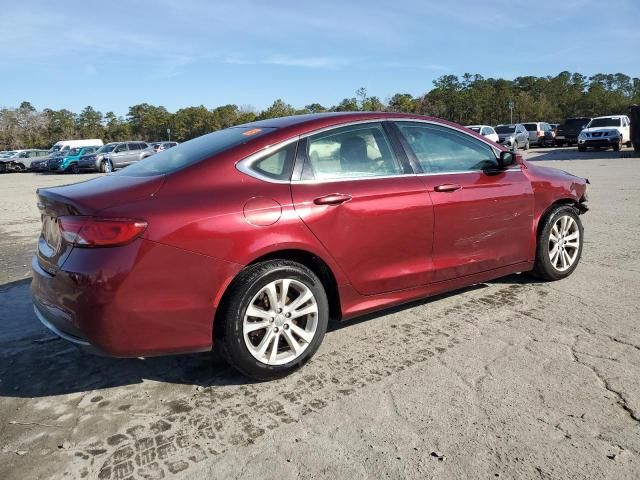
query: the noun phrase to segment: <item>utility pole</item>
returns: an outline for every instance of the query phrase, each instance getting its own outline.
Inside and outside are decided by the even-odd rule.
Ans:
[[[171,130],[170,128],[166,128],[168,129],[166,130],[168,135],[168,141],[171,141]]]
[[[512,101],[509,101],[508,106],[510,110],[510,124],[513,124],[513,112],[515,105],[516,104]]]

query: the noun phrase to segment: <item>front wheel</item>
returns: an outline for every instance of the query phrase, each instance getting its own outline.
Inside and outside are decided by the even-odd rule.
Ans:
[[[285,260],[274,260],[260,263],[247,267],[232,284],[228,298],[224,301],[215,325],[216,343],[220,345],[222,354],[230,364],[248,377],[258,380],[267,380],[284,376],[294,371],[310,359],[320,346],[327,328],[329,313],[327,296],[321,281],[310,269],[296,262]]]
[[[110,160],[104,160],[100,165],[100,169],[102,173],[111,173],[113,170],[113,166]]]
[[[580,219],[576,211],[572,206],[564,205],[552,210],[544,219],[539,231],[534,269],[531,273],[538,278],[548,281],[553,281],[568,277],[576,268],[581,257],[583,242],[583,227]]]
[[[80,170],[77,163],[72,163],[70,166],[69,171],[74,174],[78,174],[80,171]]]
[[[622,140],[619,140],[618,142],[613,145],[612,146],[613,151],[620,151],[622,143]]]

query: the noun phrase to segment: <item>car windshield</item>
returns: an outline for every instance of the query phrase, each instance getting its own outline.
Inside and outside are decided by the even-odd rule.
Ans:
[[[70,150],[65,154],[68,156],[76,156],[80,153],[81,149],[82,148],[74,148]]]
[[[592,120],[587,126],[587,128],[600,127],[617,127],[621,125],[620,117],[607,117],[605,118],[597,118]]]
[[[112,151],[118,144],[107,144],[105,145],[104,145],[97,150],[96,153],[108,153]]]
[[[523,125],[527,131],[535,131],[538,129],[536,123],[525,123]]]
[[[471,127],[467,127],[470,129],[478,133],[479,133],[481,129],[479,128],[481,127],[473,126],[469,126]]]
[[[191,140],[169,149],[165,149],[155,155],[146,158],[116,173],[127,176],[151,176],[169,173],[194,164],[218,154],[233,147],[239,146],[274,130],[274,127],[259,127],[243,126],[224,129]]]
[[[514,133],[516,128],[515,125],[502,125],[496,127],[495,131],[500,134],[501,133]]]

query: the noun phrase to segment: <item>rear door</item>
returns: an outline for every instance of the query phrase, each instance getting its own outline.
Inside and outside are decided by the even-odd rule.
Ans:
[[[345,273],[353,287],[361,294],[370,295],[413,287],[431,282],[433,215],[431,201],[421,180],[415,175],[399,147],[395,147],[381,122],[366,122],[332,129],[301,139],[297,164],[304,164],[299,179],[294,176],[291,185],[292,196],[296,212]]]
[[[433,123],[397,121],[397,125],[414,159],[423,171],[420,177],[432,200],[434,212],[434,232],[433,247],[434,281],[442,281],[474,274],[529,260],[532,245],[533,211],[534,202],[531,183],[517,164],[502,171],[498,167],[495,151],[488,144],[459,130]]]

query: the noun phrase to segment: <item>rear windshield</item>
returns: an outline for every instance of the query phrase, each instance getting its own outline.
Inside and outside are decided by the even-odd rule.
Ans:
[[[620,126],[621,122],[620,117],[612,117],[608,118],[598,118],[594,119],[588,124],[588,128],[597,127],[613,127]]]
[[[523,125],[527,131],[537,131],[537,124],[535,123],[525,123]]]
[[[274,128],[257,128],[249,126],[245,127],[234,127],[221,130],[199,137],[158,153],[136,163],[116,173],[127,176],[149,176],[165,174],[187,167],[234,147],[241,145],[276,129]]]
[[[515,125],[503,125],[501,126],[497,126],[495,129],[496,132],[500,134],[501,133],[511,133],[515,132]]]

